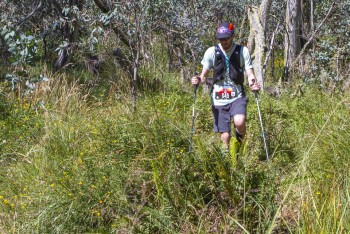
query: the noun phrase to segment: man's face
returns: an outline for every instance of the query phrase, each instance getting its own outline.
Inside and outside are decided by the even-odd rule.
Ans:
[[[232,46],[233,42],[233,37],[235,36],[231,36],[231,37],[220,39],[219,40],[221,44],[223,49],[226,51],[230,50]]]

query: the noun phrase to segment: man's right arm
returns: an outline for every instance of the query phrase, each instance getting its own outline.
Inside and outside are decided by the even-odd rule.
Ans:
[[[206,82],[206,74],[207,76],[209,72],[212,67],[213,67],[215,55],[215,48],[213,47],[209,47],[211,48],[208,48],[204,55],[202,62],[201,62],[203,66],[200,76],[196,76],[192,78],[192,84],[196,85],[200,83],[203,84]]]

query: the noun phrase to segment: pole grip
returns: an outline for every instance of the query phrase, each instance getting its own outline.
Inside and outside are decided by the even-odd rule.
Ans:
[[[199,85],[199,84],[195,85],[194,86],[194,94],[196,94],[197,89]],[[193,75],[198,76],[199,74],[199,72],[195,71],[195,74]]]
[[[196,94],[197,89],[199,85],[197,84],[198,85],[194,85],[194,94]]]

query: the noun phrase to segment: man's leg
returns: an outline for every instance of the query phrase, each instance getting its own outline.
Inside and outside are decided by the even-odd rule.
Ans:
[[[246,116],[243,114],[236,114],[233,118],[235,129],[237,141],[241,143],[244,137],[246,129],[245,124]],[[223,147],[226,149],[230,148],[229,147],[230,139],[231,137],[230,132],[222,132],[221,135],[221,139],[223,143]]]
[[[225,106],[212,106],[212,110],[214,118],[214,130],[216,133],[220,133],[220,137],[222,141],[222,148],[226,150],[227,149],[228,150],[230,140],[231,136],[230,134],[231,122],[231,116],[229,112],[228,111],[229,107]]]
[[[238,99],[232,104],[234,105],[232,108],[231,115],[233,116],[233,120],[234,122],[236,139],[241,143],[244,137],[246,130],[245,121],[246,123],[246,111],[248,99],[246,97],[242,97]]]
[[[236,114],[233,119],[234,119],[234,124],[236,132],[236,136],[237,140],[241,143],[243,139],[245,134],[246,128],[245,124],[246,116],[242,114]]]
[[[223,147],[224,149],[228,149],[229,147],[230,137],[231,139],[230,134],[229,132],[224,132],[222,133],[221,134],[221,139],[223,143]]]

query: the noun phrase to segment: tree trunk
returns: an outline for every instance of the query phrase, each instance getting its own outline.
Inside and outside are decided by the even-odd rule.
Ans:
[[[251,7],[249,11],[249,15],[248,15],[250,23],[250,28],[254,30],[254,50],[253,54],[254,58],[253,62],[255,75],[257,80],[263,88],[264,85],[263,80],[263,73],[262,69],[263,65],[263,59],[265,54],[264,50],[266,46],[265,45],[265,33],[263,28],[260,22],[260,19],[258,9],[254,7]]]
[[[266,29],[266,25],[268,20],[269,12],[272,2],[271,0],[262,0],[262,1],[259,8],[259,15],[261,23],[262,26],[264,30]]]
[[[285,35],[285,41],[284,64],[284,71],[283,80],[287,82],[289,74],[289,69],[292,64],[299,53],[301,49],[301,45],[300,41],[301,37],[301,11],[300,0],[287,0],[286,21],[286,29],[287,31]]]
[[[137,91],[136,89],[136,85],[138,81],[138,69],[139,57],[140,53],[139,50],[137,50],[133,66],[133,78],[131,80],[131,86],[132,104],[132,109],[134,113],[136,110],[136,103],[137,99],[136,95]]]
[[[265,30],[267,23],[269,10],[273,0],[263,0],[258,8],[253,6],[249,7],[248,12],[249,23],[250,29],[250,34],[248,40],[247,46],[250,51],[254,51],[253,54],[253,62],[255,75],[257,80],[260,84],[263,90],[264,87],[263,68],[264,59],[266,55]]]
[[[314,0],[310,0],[310,32],[314,32],[315,31],[314,20]],[[312,43],[312,47],[311,64],[311,72],[312,76],[314,75],[313,73],[314,69],[312,68],[314,68],[316,64],[314,63],[316,63],[314,53],[315,55],[315,43]]]

